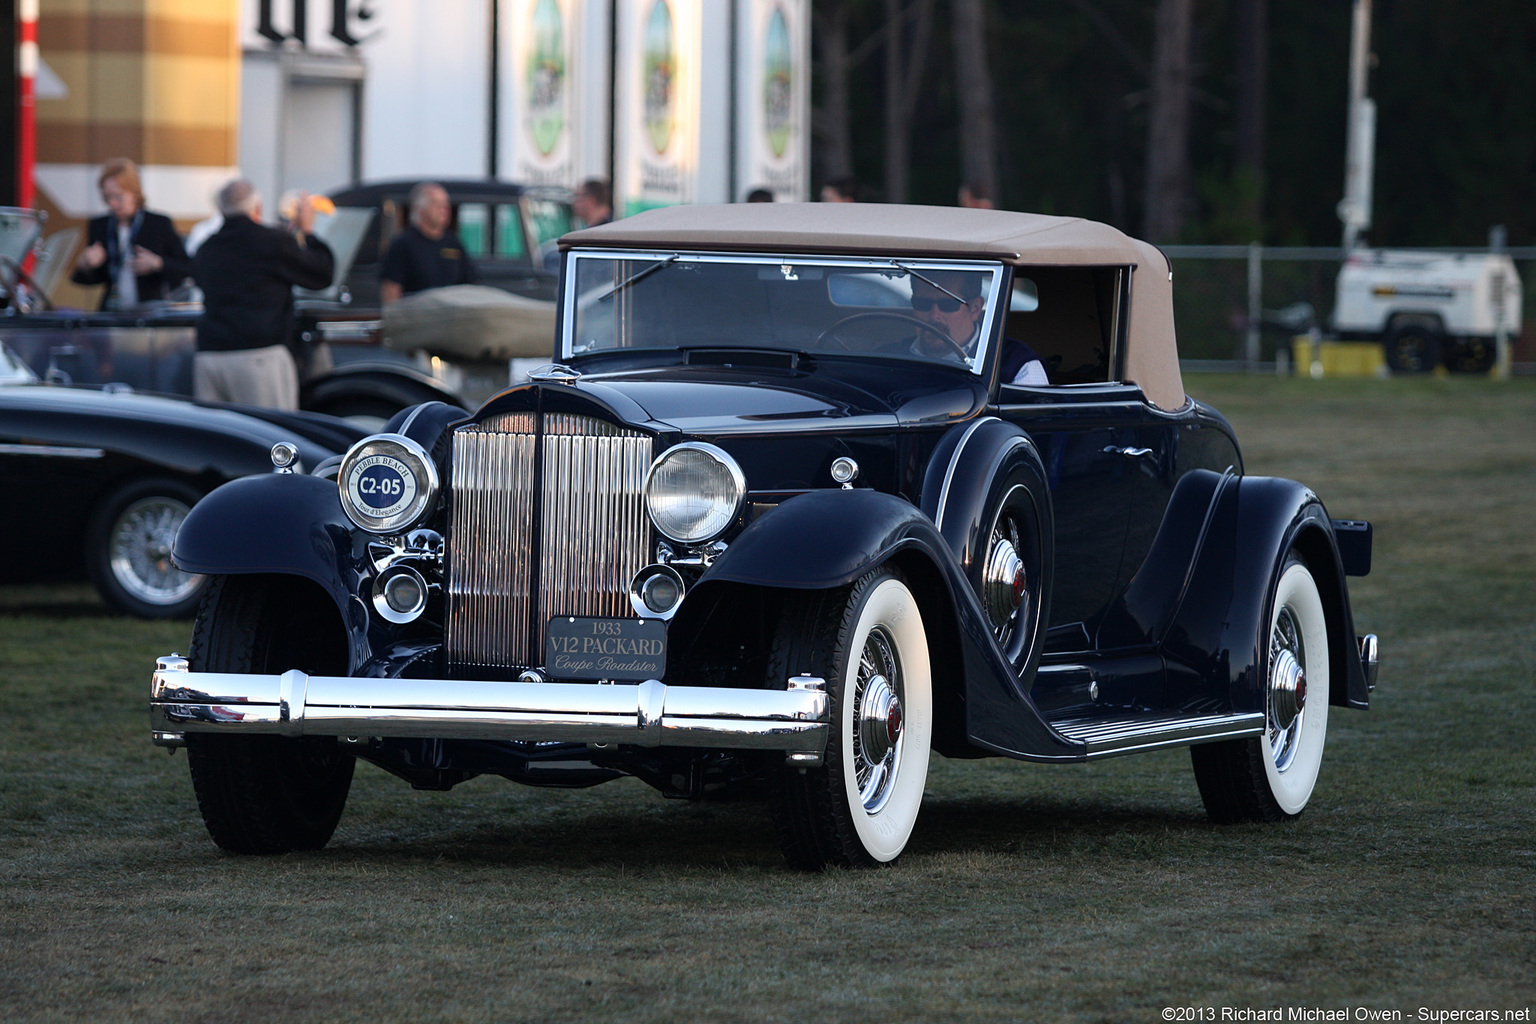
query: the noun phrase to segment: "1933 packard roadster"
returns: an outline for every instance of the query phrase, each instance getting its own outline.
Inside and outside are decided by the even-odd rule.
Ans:
[[[566,788],[633,775],[669,795],[692,797],[747,780],[766,793],[785,856],[794,867],[889,864],[904,850],[919,815],[931,754],[1065,763],[1186,745],[1208,814],[1217,821],[1282,820],[1302,812],[1318,778],[1330,707],[1367,708],[1377,666],[1376,637],[1356,635],[1345,577],[1369,572],[1370,524],[1333,518],[1302,483],[1245,475],[1234,431],[1218,412],[1185,396],[1175,349],[1170,266],[1160,251],[1097,222],[997,211],[866,205],[760,205],[665,208],[565,236],[556,362],[470,414],[436,403],[409,408],[323,473],[275,473],[228,483],[195,507],[174,544],[177,565],[212,578],[187,655],[161,658],[151,684],[154,741],[187,750],[199,807],[215,843],[231,852],[266,853],[323,847],[336,828],[359,757],[423,789],[443,789],[479,774]]]

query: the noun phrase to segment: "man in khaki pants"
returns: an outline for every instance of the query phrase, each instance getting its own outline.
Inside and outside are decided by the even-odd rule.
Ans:
[[[223,186],[216,199],[225,224],[197,249],[192,275],[204,296],[204,312],[199,321],[193,371],[194,397],[201,401],[221,401],[293,410],[298,406],[298,376],[287,344],[292,330],[293,286],[320,290],[331,283],[335,260],[327,245],[313,234],[315,212],[307,195],[301,197],[289,231],[262,225],[260,196],[248,180],[237,179]]]

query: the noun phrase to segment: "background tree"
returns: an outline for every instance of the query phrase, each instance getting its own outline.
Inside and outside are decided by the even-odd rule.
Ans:
[[[812,5],[813,48],[816,94],[812,115],[812,134],[815,144],[814,173],[819,181],[854,175],[849,103],[850,56],[848,49],[848,25],[852,5],[841,0],[821,0]]]
[[[1157,228],[1164,241],[1337,245],[1341,228],[1334,208],[1342,195],[1350,8],[1348,1],[1273,3],[1268,0],[1177,0],[1188,9],[1185,59],[1168,65],[1185,76],[1185,100],[1154,99],[1154,66],[1159,9],[1173,0],[971,0],[983,13],[982,51],[991,74],[998,205],[1102,220],[1139,234],[1151,223],[1149,196],[1165,194],[1170,153],[1184,152],[1183,184],[1174,189],[1178,226]],[[1536,245],[1536,126],[1528,101],[1536,92],[1536,5],[1525,0],[1375,0],[1371,92],[1378,108],[1373,245],[1484,245],[1490,224],[1506,224],[1511,245]],[[885,68],[852,58],[882,47],[886,0],[815,0],[817,183],[841,167],[868,181],[884,181],[888,166]],[[908,150],[906,194],[911,201],[952,205],[976,134],[961,124],[959,28],[953,1],[937,5],[920,85],[905,93],[911,114],[900,127],[922,144]],[[1153,118],[1183,111],[1185,142],[1180,148]],[[842,41],[829,43],[825,28],[843,31]]]
[[[1189,123],[1192,76],[1190,47],[1192,0],[1158,0],[1157,4],[1150,90],[1150,110],[1146,164],[1146,192],[1143,233],[1152,242],[1180,241],[1189,200]]]
[[[986,6],[982,0],[952,0],[952,31],[955,59],[955,75],[960,133],[960,182],[978,187],[989,197],[997,195],[997,149],[995,139],[993,88],[986,43]]]
[[[909,194],[910,146],[912,123],[928,57],[933,24],[934,0],[884,0],[886,20],[885,34],[885,151],[884,168],[885,198],[891,202],[907,202]]]

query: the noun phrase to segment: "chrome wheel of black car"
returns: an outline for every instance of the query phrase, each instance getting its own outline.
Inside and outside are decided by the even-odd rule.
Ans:
[[[319,849],[329,841],[346,803],[355,762],[333,738],[191,732],[186,737],[190,771],[199,807],[211,837],[219,847],[234,853],[269,854]],[[345,672],[344,653],[318,639],[327,615],[335,615],[326,598],[304,585],[272,577],[214,577],[195,624],[189,658],[193,671],[245,673],[280,672],[295,668],[312,673]]]
[[[1294,557],[1286,562],[1273,588],[1264,663],[1265,695],[1265,731],[1262,736],[1194,746],[1190,750],[1199,788],[1210,818],[1219,822],[1274,821],[1297,816],[1308,803],[1317,779],[1325,743],[1329,703],[1329,656],[1327,624],[1317,584],[1304,562]]]
[[[771,663],[769,684],[783,687],[783,680],[808,668],[826,680],[833,722],[823,767],[811,769],[784,768],[776,782],[771,804],[783,851],[791,866],[815,870],[827,865],[876,866],[894,861],[906,846],[920,808],[926,780],[933,715],[933,703],[927,639],[917,602],[902,578],[888,569],[867,574],[846,591],[792,598],[782,617]]]
[[[119,488],[98,508],[88,532],[88,564],[102,598],[121,611],[145,618],[167,618],[191,615],[204,585],[204,577],[183,572],[172,562],[172,549],[177,532],[200,494],[189,485],[167,478],[135,481]]]
[[[1020,485],[1012,488],[1000,504],[990,532],[989,542],[981,569],[981,599],[998,642],[1007,657],[1016,664],[1024,653],[1037,626],[1039,608],[1040,574],[1039,525],[1032,498],[1025,487]]]

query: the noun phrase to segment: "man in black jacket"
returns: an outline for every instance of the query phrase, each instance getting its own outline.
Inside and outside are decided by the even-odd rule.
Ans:
[[[298,376],[287,342],[292,331],[294,285],[315,290],[331,284],[335,262],[329,247],[313,234],[314,212],[307,195],[300,199],[292,231],[263,226],[261,199],[251,182],[236,178],[219,191],[216,204],[225,219],[222,228],[199,247],[194,260],[194,279],[204,295],[204,312],[197,326],[197,352],[194,359],[194,395],[198,400],[233,402],[293,410],[298,405]]]

